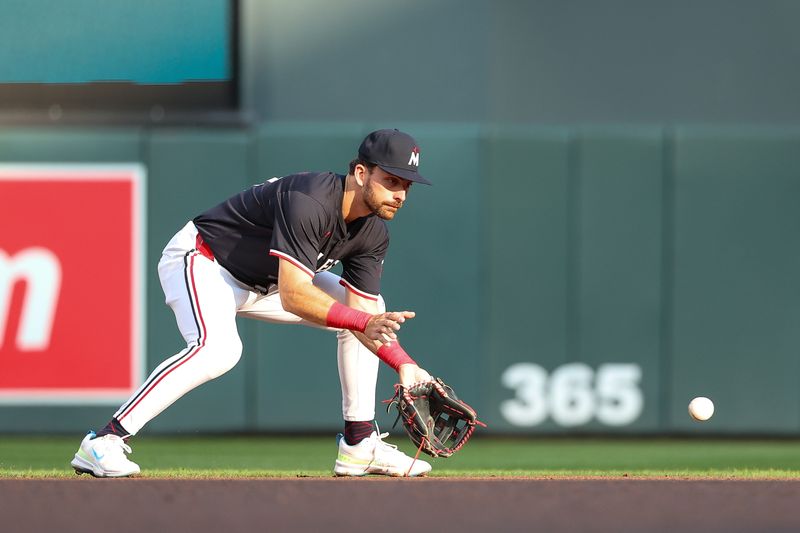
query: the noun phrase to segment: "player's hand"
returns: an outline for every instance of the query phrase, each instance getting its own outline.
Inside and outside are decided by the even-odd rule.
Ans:
[[[414,317],[416,313],[409,311],[404,311],[400,312],[389,312],[373,315],[368,322],[363,334],[371,340],[383,342],[391,342],[397,339],[396,331],[400,329],[402,323],[406,320]]]
[[[408,387],[415,383],[433,380],[429,373],[420,367],[414,364],[401,364],[398,371],[400,384],[406,387]]]

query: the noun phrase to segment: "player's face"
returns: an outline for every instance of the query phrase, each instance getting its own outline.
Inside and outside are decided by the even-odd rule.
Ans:
[[[391,220],[402,206],[405,201],[412,182],[386,172],[379,167],[375,167],[367,176],[363,190],[363,197],[366,204],[373,213],[385,220]]]

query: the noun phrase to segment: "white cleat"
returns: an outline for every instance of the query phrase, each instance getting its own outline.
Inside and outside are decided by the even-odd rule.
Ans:
[[[96,477],[125,477],[140,473],[140,469],[138,465],[127,459],[126,453],[132,453],[131,448],[125,443],[123,439],[115,435],[105,435],[101,437],[95,437],[95,432],[89,432],[82,442],[71,463],[77,474],[88,473]]]
[[[388,475],[397,477],[406,476],[410,477],[423,476],[432,470],[431,465],[425,461],[413,458],[398,450],[397,446],[386,443],[382,440],[388,433],[379,434],[373,430],[371,436],[352,446],[348,445],[343,437],[339,439],[338,448],[339,452],[334,469],[334,474],[338,476],[364,476],[368,474]]]

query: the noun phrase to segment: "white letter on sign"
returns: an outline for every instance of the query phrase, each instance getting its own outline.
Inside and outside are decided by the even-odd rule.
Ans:
[[[39,247],[32,247],[21,251],[11,258],[0,248],[0,349],[5,335],[7,320],[10,310],[13,285],[22,278],[26,283],[26,289],[22,307],[20,323],[16,338],[16,346],[21,351],[43,351],[49,346],[51,333],[61,284],[61,266],[57,257],[49,250]]]

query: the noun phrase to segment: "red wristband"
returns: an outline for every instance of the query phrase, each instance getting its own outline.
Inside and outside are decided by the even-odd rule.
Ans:
[[[377,352],[377,356],[383,361],[395,370],[399,372],[399,367],[403,364],[416,364],[414,360],[408,355],[398,342],[395,341],[390,343],[382,344]]]
[[[366,326],[372,315],[366,312],[357,310],[349,307],[338,302],[334,302],[328,312],[326,319],[326,325],[330,327],[355,331],[364,332]]]

